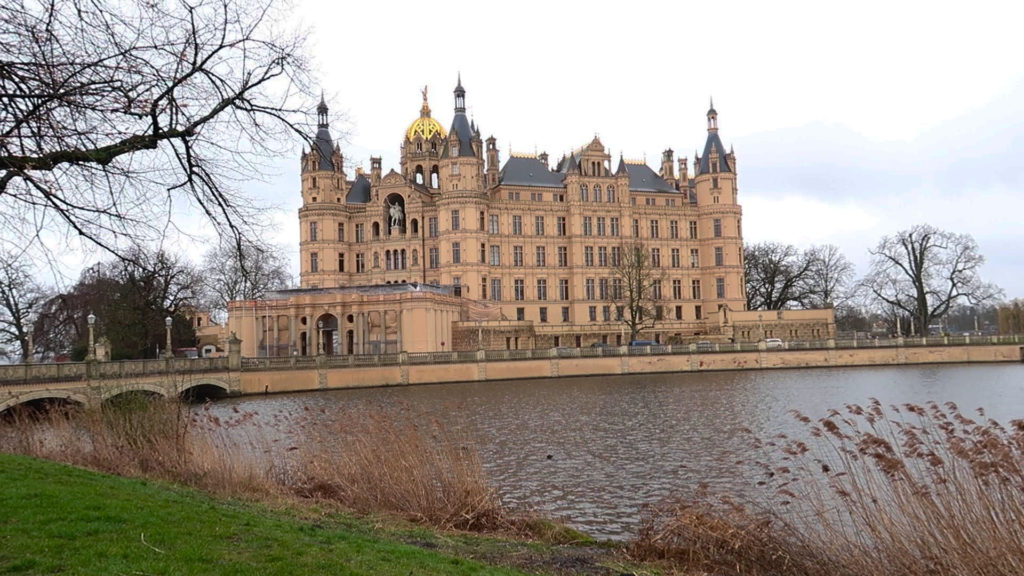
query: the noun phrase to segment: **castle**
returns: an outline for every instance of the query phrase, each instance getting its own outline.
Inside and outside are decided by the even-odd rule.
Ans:
[[[547,154],[512,155],[502,164],[494,136],[483,141],[479,127],[466,116],[466,92],[460,80],[454,90],[454,113],[448,129],[433,117],[425,88],[420,111],[403,135],[400,167],[383,174],[380,157],[370,158],[370,172],[350,168],[330,133],[327,104],[318,105],[318,129],[312,148],[301,155],[301,288],[273,293],[264,301],[231,303],[229,327],[243,338],[245,355],[269,356],[528,348],[628,344],[630,332],[621,319],[628,311],[629,280],[621,271],[628,251],[642,250],[643,263],[654,272],[646,297],[653,323],[641,337],[663,343],[702,340],[755,341],[766,337],[829,338],[835,334],[831,311],[745,312],[741,206],[738,202],[736,155],[722,144],[714,106],[707,111],[707,135],[702,153],[690,162],[665,149],[657,171],[643,162],[613,157],[597,137],[552,163]]]

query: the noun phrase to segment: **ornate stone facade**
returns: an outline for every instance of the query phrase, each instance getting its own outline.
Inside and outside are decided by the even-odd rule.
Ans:
[[[286,292],[276,295],[282,313],[266,323],[316,322],[313,301],[335,319],[352,316],[332,303],[341,288],[411,284],[444,288],[459,301],[458,312],[443,318],[455,322],[445,327],[399,323],[406,338],[394,345],[405,351],[440,350],[444,339],[457,348],[516,348],[626,344],[630,334],[621,321],[622,287],[614,267],[625,249],[641,245],[662,281],[654,292],[658,322],[642,337],[663,342],[739,338],[729,324],[729,312],[745,310],[742,240],[742,211],[738,201],[736,156],[721,143],[715,108],[707,111],[707,135],[702,154],[689,161],[665,149],[658,171],[639,161],[613,158],[597,137],[551,164],[547,154],[513,155],[502,165],[494,136],[483,141],[479,128],[466,117],[465,92],[460,80],[454,91],[454,114],[448,131],[433,117],[424,88],[421,110],[402,138],[400,168],[382,174],[381,158],[371,158],[369,174],[356,167],[353,174],[330,135],[327,106],[321,101],[315,145],[302,155],[300,226],[301,284],[305,308],[295,308]],[[315,347],[292,343],[306,336],[271,337],[269,327],[255,329],[278,345],[267,349],[308,352]],[[332,326],[340,352],[354,350],[351,334],[360,334],[359,326]],[[445,333],[411,348],[410,333]],[[822,313],[814,334],[835,332]],[[399,300],[379,303],[387,308]],[[390,340],[383,329],[380,342]]]

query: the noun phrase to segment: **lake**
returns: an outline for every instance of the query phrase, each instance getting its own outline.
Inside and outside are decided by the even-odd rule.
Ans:
[[[241,412],[252,414],[246,425],[259,425],[263,436],[284,447],[290,436],[308,433],[305,426],[331,423],[335,419],[369,408],[400,408],[424,418],[434,418],[467,431],[478,445],[486,471],[507,504],[557,518],[597,537],[622,538],[638,523],[642,506],[690,490],[703,481],[719,492],[749,494],[758,478],[758,470],[739,462],[749,455],[749,438],[736,430],[744,426],[763,439],[781,433],[803,433],[790,411],[796,409],[815,419],[851,403],[864,404],[875,397],[885,405],[953,401],[966,413],[983,406],[988,416],[1003,422],[1024,417],[1024,364],[991,364],[741,371],[505,381],[330,391],[221,400],[208,409],[227,420]]]

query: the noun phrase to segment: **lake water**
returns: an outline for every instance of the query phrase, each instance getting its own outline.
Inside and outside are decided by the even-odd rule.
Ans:
[[[736,431],[744,426],[763,439],[781,433],[804,432],[789,411],[796,409],[816,419],[849,403],[866,404],[872,397],[889,404],[954,401],[966,413],[983,406],[988,416],[1005,423],[1024,416],[1024,364],[999,364],[784,370],[618,376],[489,382],[335,391],[234,399],[215,402],[210,410],[227,418],[241,410],[283,445],[289,435],[309,433],[295,423],[299,415],[307,422],[330,424],[335,419],[367,407],[399,408],[424,417],[435,417],[469,431],[479,447],[486,470],[507,504],[563,519],[571,525],[599,537],[621,538],[637,525],[642,506],[691,489],[703,481],[717,491],[746,494],[757,480],[758,471],[739,462],[749,451],[749,439]]]

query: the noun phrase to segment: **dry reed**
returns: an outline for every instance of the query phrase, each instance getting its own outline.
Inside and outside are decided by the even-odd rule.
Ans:
[[[794,414],[809,432],[806,439],[779,438],[754,443],[763,456],[764,485],[771,490],[769,502],[743,507],[720,498],[706,497],[695,502],[667,505],[650,513],[630,550],[638,558],[663,558],[683,567],[717,574],[844,575],[1024,575],[1024,422],[1016,420],[1007,428],[981,414],[980,422],[963,415],[954,404],[907,405],[885,409],[876,399],[864,407],[852,404],[815,422],[802,414]]]
[[[450,434],[436,420],[427,427],[393,413],[354,413],[347,428],[293,438],[288,450],[279,450],[261,434],[259,427],[246,426],[244,433],[232,429],[247,424],[248,415],[240,412],[231,422],[214,416],[203,410],[194,410],[179,401],[127,396],[103,407],[11,417],[0,431],[1,450],[68,463],[114,474],[167,480],[238,498],[289,495],[333,501],[362,514],[390,513],[437,527],[476,530],[508,529],[514,527],[482,471],[475,446]],[[314,420],[307,429],[321,429]]]

